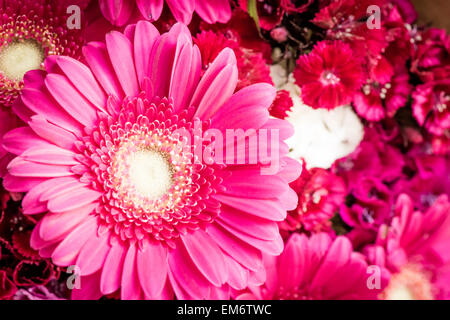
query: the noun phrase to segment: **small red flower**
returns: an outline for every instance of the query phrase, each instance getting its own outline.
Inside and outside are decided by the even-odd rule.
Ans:
[[[348,45],[340,41],[327,42],[323,41],[317,44],[310,54],[301,56],[297,62],[297,67],[294,72],[294,76],[297,84],[301,87],[303,101],[308,105],[314,108],[322,108],[331,109],[351,102],[355,93],[361,86],[363,79],[363,72],[359,60]]]

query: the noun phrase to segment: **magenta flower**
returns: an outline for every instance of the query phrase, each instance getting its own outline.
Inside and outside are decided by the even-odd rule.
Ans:
[[[252,300],[259,299],[269,300],[273,299],[290,300],[330,300],[363,299],[375,299],[388,282],[389,274],[386,269],[381,268],[380,287],[371,289],[368,285],[368,278],[370,274],[367,263],[362,255],[353,251],[351,243],[347,238],[340,236],[333,240],[328,234],[322,233],[312,235],[309,239],[306,235],[293,233],[287,243],[284,252],[278,257],[268,257],[265,262],[267,271],[267,282],[261,287],[250,287],[248,291],[240,294],[237,299],[248,299]]]
[[[439,136],[448,135],[450,128],[450,80],[440,80],[438,81],[429,82],[423,85],[418,86],[413,94],[413,102],[412,107],[414,116],[420,125],[425,127],[431,133]]]
[[[229,288],[244,289],[255,277],[263,280],[262,254],[275,255],[282,253],[283,245],[276,222],[285,219],[286,211],[296,206],[297,196],[287,185],[299,175],[299,164],[285,156],[289,150],[282,141],[293,133],[288,123],[278,119],[269,119],[268,108],[275,97],[276,90],[269,84],[254,84],[235,93],[238,77],[235,55],[231,49],[224,49],[201,77],[202,57],[186,26],[176,23],[168,33],[161,35],[150,22],[142,21],[126,28],[125,33],[113,32],[106,35],[106,43],[98,42],[88,44],[83,50],[87,65],[67,57],[53,57],[46,60],[46,71],[29,73],[22,99],[29,113],[21,115],[28,125],[6,134],[3,147],[18,156],[10,163],[5,185],[12,185],[27,193],[22,204],[25,214],[46,213],[34,229],[30,243],[44,257],[50,257],[57,266],[77,265],[81,273],[81,289],[73,291],[73,298],[95,298],[118,291],[123,299],[167,299],[175,296],[181,299],[229,298]],[[279,133],[277,146],[266,143],[249,146],[262,154],[280,154],[280,167],[271,175],[262,175],[261,170],[267,167],[267,156],[260,156],[251,164],[247,152],[242,164],[233,165],[236,155],[223,153],[223,159],[218,156],[219,151],[234,147],[234,143],[214,148],[218,163],[210,156],[199,162],[195,147],[202,138],[202,129],[221,133],[228,129],[265,129]],[[205,155],[214,153],[211,142],[200,147]]]
[[[307,55],[300,56],[297,62],[297,66],[294,72],[294,76],[302,91],[301,93],[304,103],[314,108],[322,108],[331,109],[351,102],[355,93],[361,86],[363,79],[363,74],[360,61],[347,44],[339,41],[330,42],[322,41],[315,46],[311,53]]]
[[[365,251],[370,261],[378,265],[385,266],[391,271],[392,276],[387,287],[381,296],[385,299],[407,299],[422,300],[445,299],[450,298],[450,292],[448,292],[448,281],[450,277],[450,257],[448,253],[449,242],[448,231],[450,227],[450,205],[447,195],[443,195],[425,212],[414,211],[412,200],[407,195],[402,195],[398,198],[395,210],[396,214],[389,226],[381,227],[376,245],[367,247]]]
[[[429,81],[442,79],[448,77],[450,71],[449,67],[450,61],[450,39],[445,29],[431,28],[419,34],[415,37],[415,48],[412,59],[411,66],[411,71],[419,75],[423,81]]]
[[[412,24],[417,20],[418,16],[418,14],[415,9],[413,4],[412,4],[410,0],[392,0],[389,2],[392,2],[397,7],[406,23],[411,24]]]
[[[358,115],[370,121],[379,121],[387,117],[392,118],[398,109],[406,105],[411,90],[411,86],[409,83],[409,76],[405,67],[396,72],[389,82],[380,82],[369,79],[360,92],[357,93],[354,98],[354,105]]]
[[[0,2],[0,101],[2,105],[11,106],[18,96],[23,85],[24,74],[29,70],[40,69],[46,56],[60,54],[77,57],[81,54],[80,50],[83,43],[80,30],[75,29],[69,30],[66,25],[68,17],[66,13],[67,6],[62,5],[55,0],[5,0]]]
[[[191,22],[194,10],[204,21],[211,24],[217,22],[226,23],[231,17],[231,7],[228,0],[165,0],[165,1],[176,20],[188,24]],[[107,20],[117,26],[125,26],[132,16],[136,6],[144,19],[154,21],[158,20],[162,14],[164,2],[163,0],[99,0],[100,9]]]

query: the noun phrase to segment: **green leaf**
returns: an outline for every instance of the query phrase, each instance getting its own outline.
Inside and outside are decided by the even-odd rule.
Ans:
[[[247,5],[247,10],[250,16],[255,22],[256,26],[257,26],[258,30],[260,29],[258,12],[257,11],[257,5],[256,0],[248,0]]]

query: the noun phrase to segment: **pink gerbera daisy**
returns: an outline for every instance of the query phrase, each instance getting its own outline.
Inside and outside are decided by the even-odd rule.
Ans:
[[[106,42],[89,43],[83,50],[87,65],[67,57],[53,57],[46,60],[46,71],[33,71],[23,93],[22,100],[29,113],[20,114],[29,126],[16,129],[5,135],[4,148],[18,156],[9,165],[9,173],[5,178],[5,187],[27,192],[22,204],[25,215],[46,212],[33,231],[31,244],[44,257],[50,257],[57,266],[77,265],[81,273],[81,289],[73,291],[73,298],[96,298],[119,290],[123,299],[163,298],[198,299],[228,298],[229,288],[242,289],[256,278],[263,279],[262,253],[273,255],[280,254],[284,246],[276,224],[286,216],[286,210],[296,207],[297,197],[287,184],[299,175],[299,163],[286,157],[288,149],[283,142],[293,131],[284,120],[269,119],[268,109],[277,92],[269,84],[254,84],[235,93],[238,72],[234,52],[225,48],[201,77],[201,57],[186,26],[176,23],[168,33],[161,34],[150,22],[141,21],[126,28],[124,34],[115,31],[106,35]],[[214,155],[198,161],[197,141],[202,141],[202,131],[208,129],[216,133],[237,129],[265,130],[279,144],[275,146],[267,144],[249,145],[249,151],[260,150],[258,160],[250,164],[247,153],[242,162],[236,161],[237,154],[223,153],[223,160],[218,151],[235,147],[234,142],[220,147],[217,141],[200,145],[200,153]],[[280,165],[272,175],[262,175],[261,170],[268,167],[267,154],[280,154]],[[257,135],[250,130],[249,139]]]
[[[225,23],[231,18],[231,8],[229,0],[165,0],[173,15],[177,21],[187,24],[191,22],[194,10],[203,20],[210,24],[218,22]],[[155,21],[159,19],[162,13],[164,2],[163,0],[99,0],[100,9],[107,20],[117,26],[122,26],[126,24],[132,16],[136,6],[143,18],[151,21]]]
[[[294,75],[296,82],[301,88],[303,101],[308,105],[314,108],[321,108],[332,109],[336,107],[350,103],[355,93],[361,86],[363,79],[363,73],[360,62],[348,45],[340,41],[327,42],[323,41],[317,44],[309,55],[301,55],[297,62],[297,66]]]
[[[378,295],[385,286],[388,280],[389,274],[383,267],[380,271],[378,284],[375,280],[372,287],[369,277],[371,272],[364,256],[353,251],[351,243],[347,238],[340,236],[333,240],[329,235],[324,233],[314,234],[309,239],[306,235],[294,233],[287,242],[285,250],[279,257],[268,257],[265,261],[267,273],[267,279],[265,285],[258,287],[250,287],[247,291],[240,294],[237,299],[258,299],[271,300],[275,299],[288,300],[329,300],[362,299],[376,299]]]
[[[67,21],[69,16],[66,12],[67,7],[54,0],[6,0],[0,2],[0,104],[10,106],[18,96],[23,85],[23,78],[26,71],[43,68],[43,61],[47,55],[65,55],[77,57],[81,54],[80,50],[82,45],[81,31],[77,29],[69,30],[67,26]]]
[[[385,266],[391,271],[392,276],[387,287],[381,295],[383,299],[423,300],[446,299],[450,298],[450,256],[448,250],[450,239],[448,235],[450,224],[450,205],[447,195],[443,195],[437,199],[433,205],[425,212],[415,211],[411,198],[404,194],[399,196],[395,209],[396,214],[389,226],[385,226],[380,229],[376,245],[367,247],[365,251],[370,260],[378,265]]]

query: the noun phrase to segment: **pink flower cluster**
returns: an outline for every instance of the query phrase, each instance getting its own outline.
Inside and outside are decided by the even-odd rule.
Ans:
[[[443,30],[416,25],[417,14],[409,0],[260,0],[256,1],[206,0],[80,0],[76,1],[26,0],[0,0],[0,231],[0,299],[54,300],[59,299],[308,299],[450,299],[450,36]],[[303,158],[291,158],[291,139],[296,133],[292,115],[303,110],[328,112],[345,106],[363,124],[365,136],[353,152],[336,160],[330,168],[317,168]],[[280,84],[270,67],[275,64],[284,70],[286,83]],[[275,156],[278,160],[275,172],[265,174]],[[82,11],[71,14],[67,7],[75,4]],[[75,273],[79,285],[70,285],[70,276]],[[326,123],[310,123],[331,130]]]

